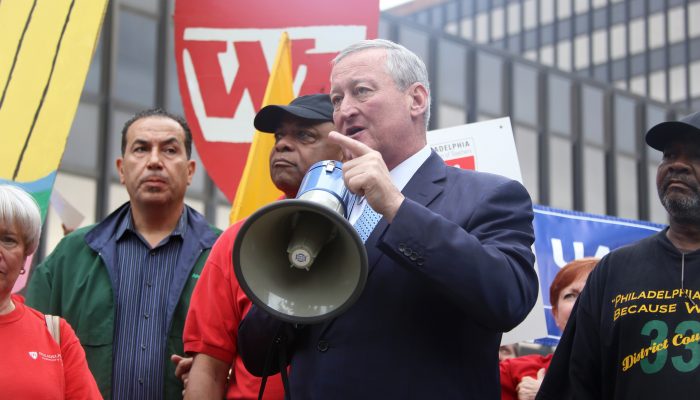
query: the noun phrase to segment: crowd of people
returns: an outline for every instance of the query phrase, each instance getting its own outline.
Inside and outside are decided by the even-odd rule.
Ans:
[[[6,349],[0,363],[1,398],[130,399],[316,399],[533,399],[593,399],[694,398],[694,386],[700,379],[700,114],[655,126],[645,134],[649,146],[664,153],[657,175],[658,194],[669,215],[670,225],[660,233],[598,259],[579,259],[562,268],[550,287],[553,317],[564,335],[554,355],[531,355],[506,359],[517,347],[499,347],[502,335],[522,322],[537,301],[538,285],[533,252],[533,214],[530,196],[520,183],[497,175],[448,167],[428,145],[426,137],[430,114],[430,84],[424,62],[410,50],[388,40],[376,39],[351,44],[333,59],[329,93],[300,96],[287,105],[270,105],[260,110],[253,121],[258,130],[274,135],[275,143],[269,158],[271,179],[287,199],[295,198],[307,169],[319,160],[342,160],[344,185],[360,199],[350,206],[349,221],[362,231],[369,269],[363,293],[345,313],[316,324],[295,324],[279,320],[246,298],[234,273],[232,247],[244,220],[220,232],[184,201],[197,164],[191,159],[192,135],[185,119],[157,108],[138,113],[123,126],[121,152],[115,166],[130,200],[97,224],[70,232],[31,274],[25,300],[10,291],[39,242],[41,219],[37,204],[27,193],[12,185],[0,185],[0,340]]]

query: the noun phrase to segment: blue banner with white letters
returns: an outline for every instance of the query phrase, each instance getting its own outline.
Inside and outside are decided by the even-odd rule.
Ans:
[[[555,209],[542,206],[534,206],[535,250],[547,325],[548,337],[536,340],[537,343],[551,346],[557,343],[561,333],[555,323],[551,311],[551,303],[549,297],[549,286],[561,267],[572,260],[584,257],[594,257],[601,258],[615,248],[629,244],[651,235],[663,229],[663,225],[640,221]]]

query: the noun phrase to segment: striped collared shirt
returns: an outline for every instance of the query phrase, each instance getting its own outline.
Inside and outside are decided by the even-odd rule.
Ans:
[[[152,249],[148,243],[136,230],[133,223],[130,209],[116,231],[117,251],[115,282],[116,317],[115,321],[112,398],[117,399],[143,399],[154,400],[163,399],[167,333],[169,329],[166,325],[168,295],[187,226],[187,213],[183,212],[177,226],[172,233]]]

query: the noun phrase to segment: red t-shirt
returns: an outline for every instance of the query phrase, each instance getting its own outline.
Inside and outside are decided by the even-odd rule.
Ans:
[[[226,394],[227,399],[257,399],[261,380],[247,372],[237,352],[237,338],[238,326],[252,304],[240,287],[233,270],[232,252],[235,238],[244,221],[240,221],[226,230],[214,244],[201,275],[192,295],[183,335],[184,349],[186,353],[202,353],[222,361],[232,366],[232,372]],[[269,400],[284,399],[284,393],[280,375],[269,376],[266,386],[264,399]]]
[[[537,372],[542,368],[548,369],[553,355],[551,354],[544,356],[536,354],[524,356],[504,360],[499,363],[500,371],[501,395],[501,400],[517,400],[518,396],[516,390],[517,386],[526,375],[532,378],[537,378]]]
[[[94,379],[88,368],[84,352],[74,331],[64,319],[60,319],[60,347],[49,332],[43,314],[23,304],[18,296],[12,296],[16,309],[0,317],[0,390],[2,399],[102,399]]]

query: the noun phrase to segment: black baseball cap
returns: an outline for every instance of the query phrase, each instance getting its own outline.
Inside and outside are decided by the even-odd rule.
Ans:
[[[696,112],[676,121],[671,121],[659,123],[650,129],[646,134],[645,139],[647,144],[651,147],[660,151],[664,151],[665,147],[673,140],[682,138],[700,140],[700,112]]]
[[[256,115],[254,121],[255,128],[261,132],[274,133],[285,115],[289,114],[303,119],[321,122],[333,122],[333,107],[329,95],[325,94],[313,94],[298,97],[292,101],[289,105],[269,105],[261,109]]]

